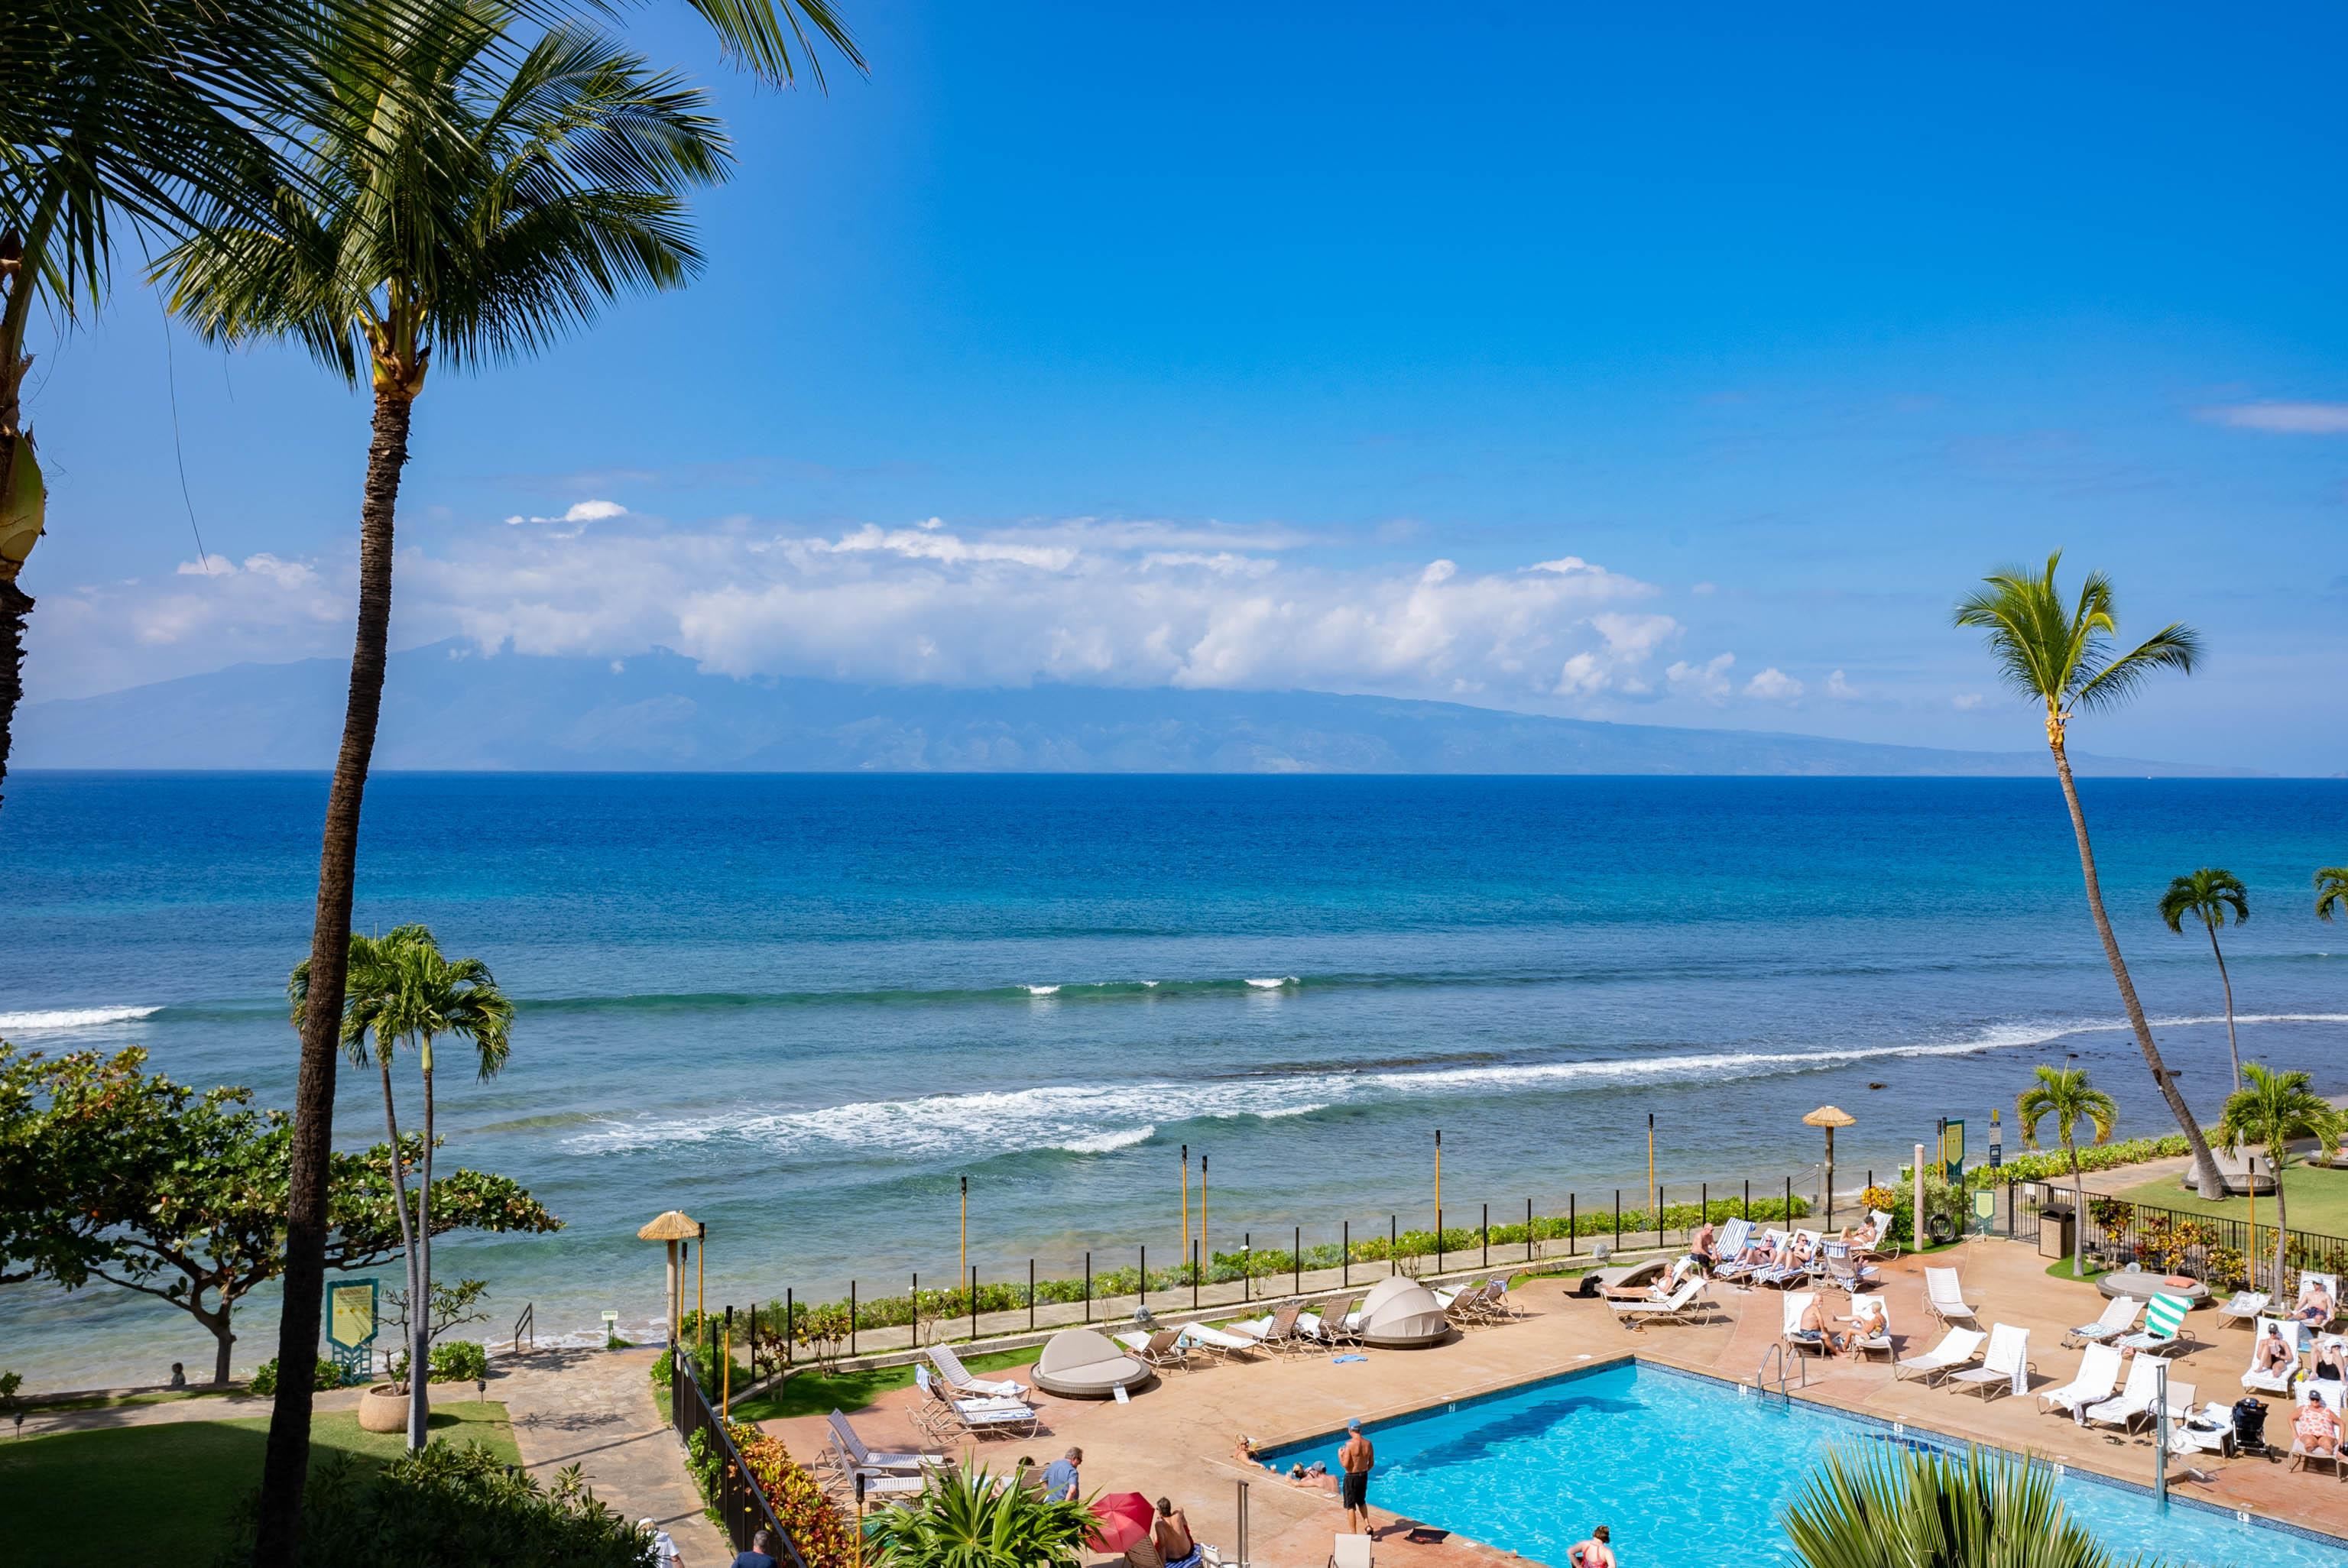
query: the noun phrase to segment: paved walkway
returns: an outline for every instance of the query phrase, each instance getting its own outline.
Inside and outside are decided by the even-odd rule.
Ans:
[[[659,1415],[648,1374],[656,1352],[646,1350],[548,1349],[495,1362],[489,1395],[506,1403],[524,1466],[546,1483],[561,1469],[578,1464],[598,1498],[630,1520],[651,1517],[672,1534],[687,1568],[722,1568],[735,1554],[704,1513],[674,1430]]]

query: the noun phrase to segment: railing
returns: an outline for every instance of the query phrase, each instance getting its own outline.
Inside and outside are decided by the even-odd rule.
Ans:
[[[527,1337],[531,1351],[535,1349],[534,1332],[534,1302],[526,1305],[515,1321],[511,1337],[513,1355],[522,1354],[523,1341]]]
[[[709,1501],[736,1552],[748,1551],[754,1533],[762,1529],[770,1533],[778,1560],[793,1568],[808,1568],[806,1562],[734,1444],[724,1422],[706,1399],[691,1350],[682,1346],[672,1347],[671,1401],[675,1429],[689,1452],[694,1436],[699,1434],[715,1463],[716,1496]]]
[[[1797,1370],[1799,1384],[1807,1389],[1807,1358],[1789,1351],[1782,1341],[1767,1347],[1755,1375],[1754,1385],[1756,1392],[1766,1394],[1769,1389],[1769,1371],[1774,1362],[1776,1368],[1776,1389],[1781,1399],[1790,1404],[1788,1363]]]
[[[2348,1239],[2291,1228],[2285,1233],[2284,1279],[2273,1280],[2274,1225],[2151,1205],[2088,1193],[2085,1213],[2076,1216],[2084,1251],[2112,1266],[2133,1261],[2202,1279],[2219,1288],[2243,1284],[2278,1293],[2295,1288],[2301,1272],[2312,1269],[2336,1276],[2348,1270]],[[2070,1205],[2072,1194],[2067,1185],[2037,1183],[2036,1205]]]

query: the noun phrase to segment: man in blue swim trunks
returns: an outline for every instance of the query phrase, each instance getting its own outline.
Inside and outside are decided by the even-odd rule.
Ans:
[[[1348,1422],[1346,1440],[1338,1452],[1343,1477],[1340,1497],[1350,1532],[1372,1534],[1367,1505],[1368,1482],[1375,1461],[1374,1447],[1364,1433],[1362,1421],[1357,1418]]]

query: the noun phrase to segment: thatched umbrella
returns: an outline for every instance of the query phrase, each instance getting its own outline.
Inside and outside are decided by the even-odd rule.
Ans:
[[[1826,1104],[1803,1117],[1804,1123],[1825,1130],[1824,1200],[1828,1224],[1832,1218],[1834,1157],[1834,1136],[1836,1129],[1855,1124],[1855,1117],[1835,1106]]]
[[[704,1227],[681,1211],[672,1210],[661,1214],[638,1231],[640,1240],[666,1242],[667,1310],[665,1323],[672,1342],[678,1337],[681,1328],[682,1283],[680,1271],[679,1243],[700,1237]]]

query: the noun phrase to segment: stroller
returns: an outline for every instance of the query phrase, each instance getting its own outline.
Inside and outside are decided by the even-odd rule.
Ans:
[[[2237,1451],[2243,1454],[2272,1457],[2263,1434],[2268,1410],[2264,1402],[2253,1397],[2246,1397],[2235,1404],[2231,1409],[2234,1445]]]

